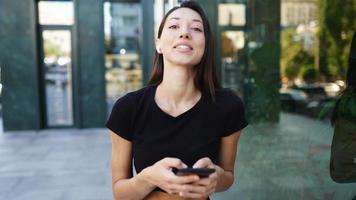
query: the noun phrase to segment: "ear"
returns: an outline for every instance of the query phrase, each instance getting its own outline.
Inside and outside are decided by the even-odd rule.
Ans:
[[[161,54],[162,53],[160,47],[159,42],[160,44],[160,39],[158,38],[156,38],[155,41],[156,50],[158,54]]]

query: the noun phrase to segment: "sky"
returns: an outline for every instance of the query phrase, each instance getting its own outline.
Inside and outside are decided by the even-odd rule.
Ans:
[[[48,1],[50,2],[40,1],[38,5],[39,11],[39,16],[40,24],[43,25],[47,24],[58,25],[72,25],[74,21],[74,15],[73,2],[56,2]]]

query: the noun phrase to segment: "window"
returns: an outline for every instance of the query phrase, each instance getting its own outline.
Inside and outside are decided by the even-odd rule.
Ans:
[[[41,37],[42,41],[41,56],[42,54],[42,69],[44,88],[44,97],[43,101],[45,102],[45,124],[47,127],[70,126],[74,125],[72,81],[72,32],[71,27],[74,21],[73,2],[71,1],[38,1],[38,11]]]
[[[117,99],[128,92],[142,88],[142,70],[140,58],[141,45],[140,44],[140,36],[142,20],[141,2],[131,3],[109,2],[104,2],[104,21],[105,43],[106,52],[105,57],[105,64],[106,72],[105,76],[106,80],[106,94],[109,110]]]

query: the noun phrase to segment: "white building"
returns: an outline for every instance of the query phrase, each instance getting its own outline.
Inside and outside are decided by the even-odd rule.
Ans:
[[[300,24],[309,24],[309,23],[317,20],[317,1],[315,0],[281,0],[281,23],[282,27],[290,27],[297,26]]]

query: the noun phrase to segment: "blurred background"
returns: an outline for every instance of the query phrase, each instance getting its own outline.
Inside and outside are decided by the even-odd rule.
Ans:
[[[119,97],[146,85],[152,65],[155,35],[161,19],[168,10],[183,1],[176,0],[73,0],[0,0],[0,134],[0,199],[111,199],[110,182],[110,141],[103,127],[114,103]],[[334,100],[345,87],[345,79],[351,40],[356,27],[356,0],[198,0],[206,11],[214,32],[218,73],[223,86],[233,89],[244,101],[250,125],[241,138],[236,169],[236,183],[228,192],[216,195],[215,199],[352,199],[356,194],[356,184],[335,184],[329,177],[329,159],[333,128],[329,122]]]

